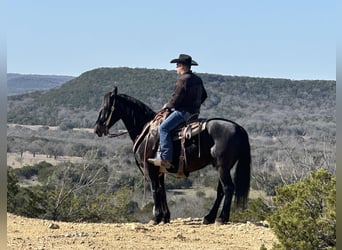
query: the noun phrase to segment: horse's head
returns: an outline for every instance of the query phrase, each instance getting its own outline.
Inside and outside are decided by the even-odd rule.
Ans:
[[[117,121],[121,119],[120,114],[117,108],[117,104],[116,100],[118,95],[117,94],[117,87],[115,87],[113,91],[106,94],[105,95],[103,101],[102,106],[99,112],[98,118],[95,125],[94,132],[100,137],[103,135],[108,135],[109,131],[109,130]]]

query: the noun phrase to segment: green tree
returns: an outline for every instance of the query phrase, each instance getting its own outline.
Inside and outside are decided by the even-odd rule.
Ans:
[[[48,195],[44,187],[38,186],[28,187],[20,187],[18,180],[18,177],[15,170],[11,168],[8,168],[7,177],[7,211],[16,214],[23,216],[30,217],[36,217],[38,218],[45,214],[46,210],[47,203],[46,203]]]
[[[34,186],[36,187],[26,188],[22,188],[24,187],[19,188],[19,192],[15,195],[14,200],[14,210],[9,212],[12,212],[18,215],[35,218],[42,218],[42,217],[46,212],[46,208],[47,204],[46,203],[47,195],[44,189],[39,186]]]
[[[56,170],[47,185],[52,189],[51,196],[53,204],[50,208],[52,219],[55,220],[60,219],[67,220],[67,215],[72,207],[70,207],[73,200],[73,196],[78,195],[82,195],[82,193],[92,188],[96,191],[96,185],[100,182],[105,180],[105,166],[101,166],[96,164],[97,163],[90,160],[81,164],[77,164],[67,163],[62,170]]]
[[[9,167],[7,171],[7,211],[12,213],[15,211],[16,207],[16,205],[15,198],[19,191],[18,179],[13,169],[14,168]]]
[[[136,202],[131,201],[132,196],[132,192],[129,186],[123,186],[116,192],[114,198],[115,204],[116,218],[116,222],[124,222],[133,221],[134,219],[132,214],[138,210],[138,206]]]
[[[260,198],[255,199],[249,200],[248,204],[248,208],[245,210],[237,209],[233,207],[230,220],[236,222],[242,222],[244,223],[248,221],[256,223],[262,221],[266,220],[266,219],[271,213],[271,208]]]
[[[333,177],[326,169],[320,169],[311,173],[309,178],[299,182],[281,187],[276,190],[277,194],[274,199],[277,209],[269,218],[270,224],[281,244],[281,248],[288,249],[336,249],[336,177]]]

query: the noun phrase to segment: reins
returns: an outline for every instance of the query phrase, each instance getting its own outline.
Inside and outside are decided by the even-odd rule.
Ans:
[[[147,180],[146,175],[146,167],[147,169],[146,162],[146,156],[147,144],[147,140],[146,143],[144,151],[144,158],[145,156],[144,162],[144,166],[142,170],[139,164],[135,158],[138,168],[142,174],[144,178],[144,199],[146,199],[146,184]],[[134,128],[131,130],[119,130],[118,133],[109,133],[108,132],[107,137],[112,138],[116,138],[129,133],[137,129],[138,128]],[[112,117],[113,112],[115,108],[114,107],[114,102],[111,108],[111,111],[107,119],[104,124],[105,124],[107,132],[109,130],[108,128],[110,121]]]
[[[109,128],[109,124],[111,120],[113,112],[115,108],[115,102],[112,103],[114,104],[112,104],[110,113],[104,124],[105,124],[107,132],[108,130],[109,132],[108,126]],[[115,138],[120,136],[123,135],[124,135],[130,132],[131,131],[125,130],[119,130],[119,133],[110,133],[106,136],[110,138]]]
[[[106,136],[110,138],[115,138],[121,136],[122,135],[124,135],[130,132],[127,130],[122,130],[120,131],[119,129],[119,133],[111,133]]]

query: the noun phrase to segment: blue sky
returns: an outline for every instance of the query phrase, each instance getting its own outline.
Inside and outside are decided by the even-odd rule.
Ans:
[[[193,68],[195,72],[229,75],[267,77],[298,79],[336,79],[336,35],[337,25],[336,1],[298,0],[277,1],[273,0],[209,1],[180,0],[166,1],[155,0],[137,1],[130,0],[120,1],[61,0],[57,1],[41,0],[7,0],[7,29],[6,34],[7,46],[7,71],[19,73],[68,75],[77,76],[86,71],[101,67],[136,67],[143,68],[174,69],[174,65],[168,62],[182,53],[190,54],[200,65]]]

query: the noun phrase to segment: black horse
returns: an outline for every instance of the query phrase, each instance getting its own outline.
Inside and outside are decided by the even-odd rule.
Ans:
[[[187,173],[203,168],[211,163],[217,170],[218,174],[217,197],[211,210],[203,219],[203,224],[208,224],[216,222],[221,224],[228,222],[232,200],[234,194],[237,207],[246,208],[250,185],[251,159],[250,146],[247,132],[239,125],[231,121],[220,119],[208,119],[206,126],[206,130],[200,134],[198,141],[199,157],[191,162],[191,159],[186,168]],[[113,91],[106,94],[93,131],[100,137],[103,135],[108,135],[110,129],[115,123],[121,119],[126,127],[133,142],[135,142],[141,133],[145,131],[144,129],[157,114],[146,105],[139,101],[129,96],[122,94],[117,94],[117,87]],[[170,223],[170,212],[167,204],[164,180],[164,173],[161,173],[159,168],[147,162],[147,159],[155,156],[156,149],[153,145],[155,144],[155,139],[151,136],[145,136],[138,145],[135,154],[136,161],[140,170],[145,169],[151,186],[154,202],[154,214],[153,221],[156,225],[161,222]],[[218,218],[216,218],[223,196],[224,202],[222,210]],[[230,173],[235,164],[234,182]],[[180,158],[175,155],[176,159]]]

